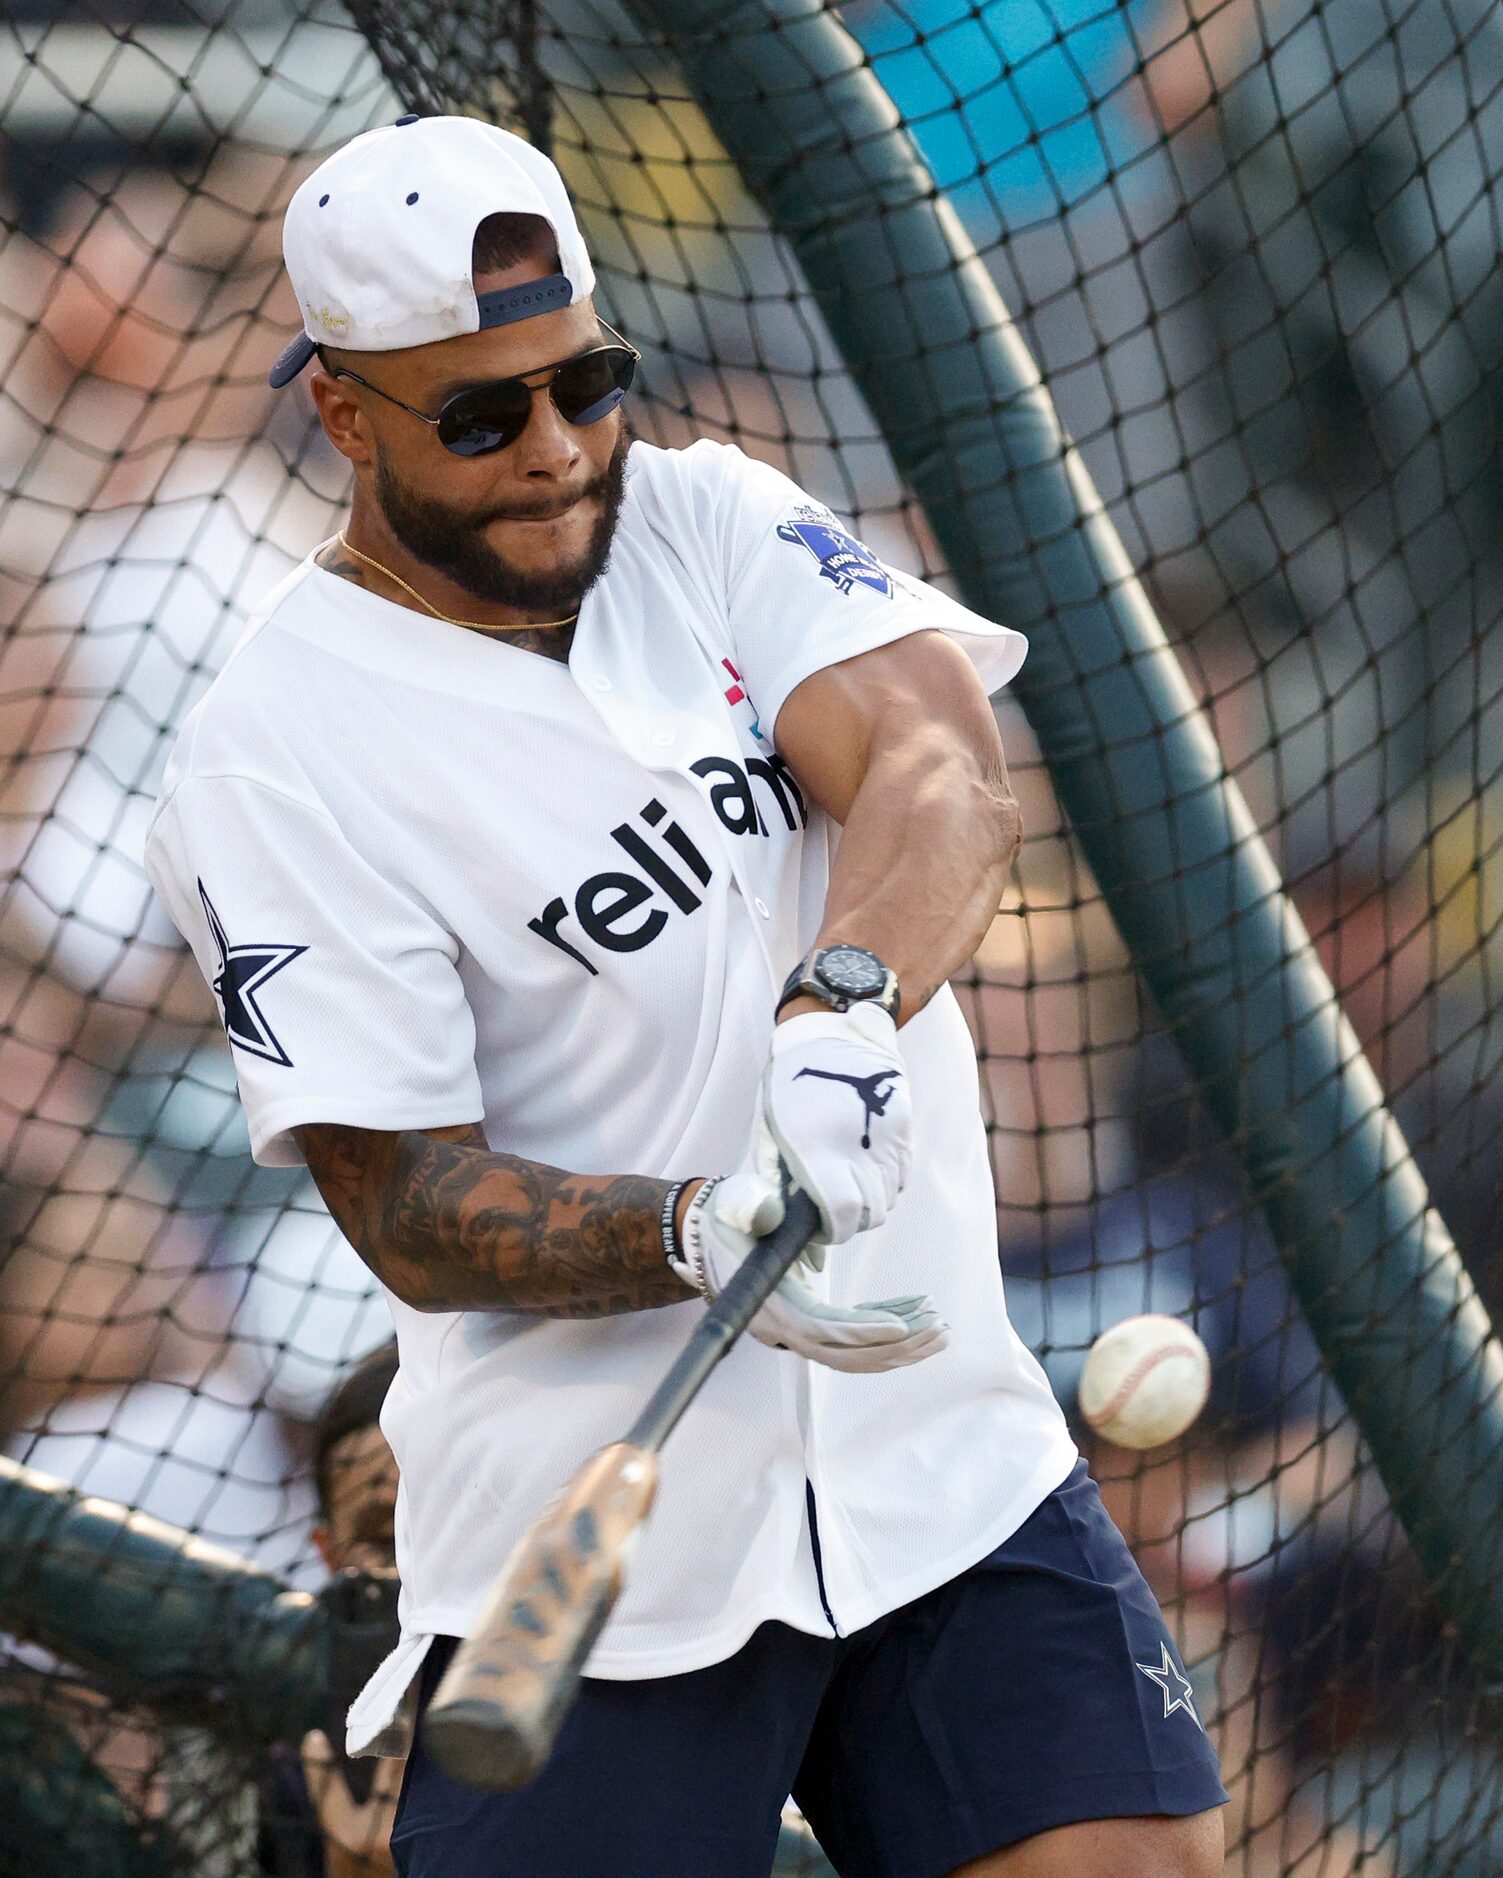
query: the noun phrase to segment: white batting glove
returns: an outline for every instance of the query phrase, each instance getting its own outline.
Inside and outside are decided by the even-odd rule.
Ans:
[[[868,1001],[847,1010],[801,1014],[776,1026],[762,1089],[759,1126],[765,1127],[794,1181],[820,1209],[821,1229],[805,1260],[816,1270],[824,1266],[824,1247],[880,1225],[894,1206],[912,1164],[912,1108],[907,1071],[896,1042],[896,1027],[891,1015]]]
[[[872,1373],[908,1366],[946,1348],[950,1329],[927,1296],[914,1296],[845,1307],[825,1302],[793,1267],[747,1327],[752,1337],[769,1347],[788,1350],[839,1371]],[[707,1181],[696,1194],[686,1214],[682,1235],[682,1273],[711,1301],[723,1289],[757,1242],[780,1223],[785,1209],[780,1175],[767,1180],[765,1167],[748,1167],[732,1177]]]

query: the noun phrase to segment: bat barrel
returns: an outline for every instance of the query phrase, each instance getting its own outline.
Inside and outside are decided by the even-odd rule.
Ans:
[[[422,1722],[424,1745],[445,1772],[468,1785],[491,1791],[514,1790],[534,1778],[545,1762],[576,1691],[584,1663],[619,1594],[632,1544],[650,1507],[658,1478],[656,1456],[621,1441],[595,1455],[520,1541],[501,1574],[472,1636],[460,1645]]]

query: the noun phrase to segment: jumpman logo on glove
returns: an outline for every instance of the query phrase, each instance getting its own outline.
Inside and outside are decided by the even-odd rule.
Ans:
[[[861,1097],[864,1107],[862,1147],[869,1150],[871,1145],[870,1120],[874,1116],[879,1118],[885,1114],[892,1092],[891,1086],[901,1080],[899,1072],[884,1070],[870,1076],[860,1077],[825,1071],[815,1068],[806,1068],[797,1072],[794,1081],[806,1076],[847,1083],[852,1086]]]

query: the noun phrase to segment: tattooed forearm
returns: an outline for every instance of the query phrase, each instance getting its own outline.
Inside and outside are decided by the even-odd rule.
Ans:
[[[310,1170],[337,1225],[393,1294],[420,1311],[502,1309],[581,1319],[653,1308],[696,1296],[665,1264],[659,1218],[669,1183],[637,1176],[584,1176],[489,1150],[479,1125],[428,1131],[383,1132],[319,1123],[295,1131]]]

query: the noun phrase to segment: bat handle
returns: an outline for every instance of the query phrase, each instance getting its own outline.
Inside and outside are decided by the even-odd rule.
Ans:
[[[760,1240],[711,1305],[684,1348],[624,1437],[627,1442],[655,1453],[661,1447],[711,1371],[729,1351],[820,1227],[819,1211],[803,1192],[793,1188],[788,1195],[784,1219],[770,1234]]]
[[[515,1547],[470,1638],[460,1644],[423,1719],[423,1744],[446,1773],[469,1785],[491,1791],[514,1790],[534,1778],[545,1762],[577,1687],[583,1664],[619,1593],[632,1545],[651,1505],[659,1472],[656,1456],[620,1441],[595,1454]]]

